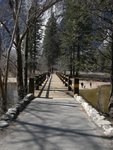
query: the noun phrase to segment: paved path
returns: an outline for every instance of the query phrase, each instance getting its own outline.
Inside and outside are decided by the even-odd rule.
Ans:
[[[68,89],[61,81],[56,74],[52,74],[45,87],[43,92],[42,93],[40,97],[51,98],[60,98],[58,97],[63,98],[70,98],[70,94],[67,89]]]
[[[107,139],[107,137],[103,135],[96,125],[93,124],[88,117],[79,104],[72,99],[57,99],[59,98],[53,99],[47,99],[37,98],[31,103],[25,111],[21,113],[21,114],[17,120],[8,130],[6,135],[0,142],[0,150],[85,150],[111,150],[112,142],[111,140]]]
[[[112,144],[112,139],[107,138],[97,126],[89,119],[87,115],[83,109],[71,96],[67,95],[67,91],[65,87],[60,81],[57,77],[56,75],[53,75],[50,81],[46,87],[45,88],[45,97],[48,95],[48,100],[47,98],[37,98],[31,102],[31,103],[26,109],[26,110],[21,113],[17,119],[5,132],[5,134],[2,133],[2,138],[0,141],[0,150],[112,150],[113,148],[112,149],[113,142]],[[47,95],[47,90],[48,86],[50,89],[50,91]],[[43,92],[42,97],[44,97],[44,93]]]

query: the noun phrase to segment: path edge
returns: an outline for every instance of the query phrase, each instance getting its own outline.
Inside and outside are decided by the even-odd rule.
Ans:
[[[94,108],[88,103],[87,103],[83,97],[82,96],[78,96],[76,93],[74,96],[74,98],[77,102],[81,104],[84,109],[93,122],[104,131],[104,134],[110,137],[112,137],[113,135],[113,127],[112,123],[105,118],[106,117],[101,114]]]

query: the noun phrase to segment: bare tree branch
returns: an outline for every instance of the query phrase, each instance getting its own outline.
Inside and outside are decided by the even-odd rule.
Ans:
[[[11,37],[12,37],[11,33],[9,29],[6,24],[2,21],[0,21],[1,25],[3,25],[3,26],[9,35]],[[13,40],[13,42],[16,47],[16,44]]]
[[[14,65],[15,68],[17,68],[17,66],[9,57],[9,62],[13,65]],[[7,56],[3,54],[2,57],[4,57],[6,60]]]
[[[23,33],[20,39],[20,42],[18,43],[21,43],[25,36],[28,31],[29,25],[30,20],[35,16],[35,13],[37,18],[38,18],[46,11],[50,8],[57,3],[63,1],[61,0],[46,0],[45,4],[41,7],[34,13],[31,15],[27,22],[25,31]],[[36,13],[37,13],[37,14],[36,15]]]
[[[5,79],[5,91],[7,95],[7,85],[8,77],[9,63],[10,54],[12,47],[15,35],[18,22],[18,20],[21,8],[22,0],[20,0],[17,12],[16,17],[15,23],[12,36],[10,44],[8,49],[7,58],[6,70]]]

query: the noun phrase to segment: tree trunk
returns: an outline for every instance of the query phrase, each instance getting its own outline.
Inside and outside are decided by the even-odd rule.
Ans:
[[[77,54],[77,65],[78,65],[76,69],[76,74],[77,78],[79,75],[79,71],[80,65],[79,67],[80,63],[80,42],[79,44],[80,40],[79,42],[80,39],[78,37],[78,41]]]
[[[25,94],[27,94],[28,88],[27,80],[28,76],[28,33],[26,34],[25,45],[25,59],[24,72],[24,84],[25,90]]]
[[[5,94],[4,91],[5,93],[4,88],[4,83],[2,77],[2,71],[0,67],[0,93],[1,105],[2,113],[6,112],[7,110],[7,101],[5,97]],[[0,64],[1,62],[1,58],[2,52],[1,54],[2,48],[2,41],[0,37]]]
[[[73,66],[72,53],[72,47],[70,47],[70,74],[71,78],[73,74]]]
[[[18,96],[19,100],[23,99],[24,95],[24,91],[23,82],[23,65],[22,61],[23,63],[22,58],[21,49],[19,46],[17,49],[17,82],[18,92]]]
[[[72,49],[73,47],[72,52],[72,56],[73,68],[73,77],[75,74],[75,44],[73,44],[73,45]]]
[[[109,109],[109,113],[110,117],[112,117],[113,119],[113,30],[112,32],[112,36],[111,41],[112,39],[111,52],[112,61],[111,66],[111,91],[110,100],[108,108]]]
[[[20,35],[19,24],[17,21],[17,26],[15,34],[16,45],[17,57],[17,81],[18,95],[18,99],[20,100],[24,98],[24,93],[23,78],[23,64],[22,55],[21,48]]]
[[[0,84],[1,98],[1,105],[2,113],[6,112],[7,110],[7,101],[4,91],[4,84],[2,80],[1,69],[0,71]]]

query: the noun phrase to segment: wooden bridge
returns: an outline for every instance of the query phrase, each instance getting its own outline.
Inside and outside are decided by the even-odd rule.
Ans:
[[[71,95],[73,98],[73,94],[70,92],[68,90],[67,86],[65,86],[65,82],[63,85],[63,81],[62,83],[60,79],[56,74],[52,74],[49,79],[47,76],[48,79],[43,83],[42,87],[40,87],[41,90],[39,91],[35,90],[35,96],[41,97],[44,98],[70,98]]]
[[[8,128],[1,131],[0,140],[0,149],[3,150],[60,150],[85,150],[83,149],[90,150],[112,150],[112,139],[104,135],[102,131],[95,125],[87,115],[81,106],[73,97],[73,92],[68,91],[68,88],[61,81],[55,73],[47,80],[47,78],[43,84],[41,92],[39,90],[35,90],[35,96],[39,96],[31,101],[31,102],[24,111],[22,111],[16,120],[10,124]]]

